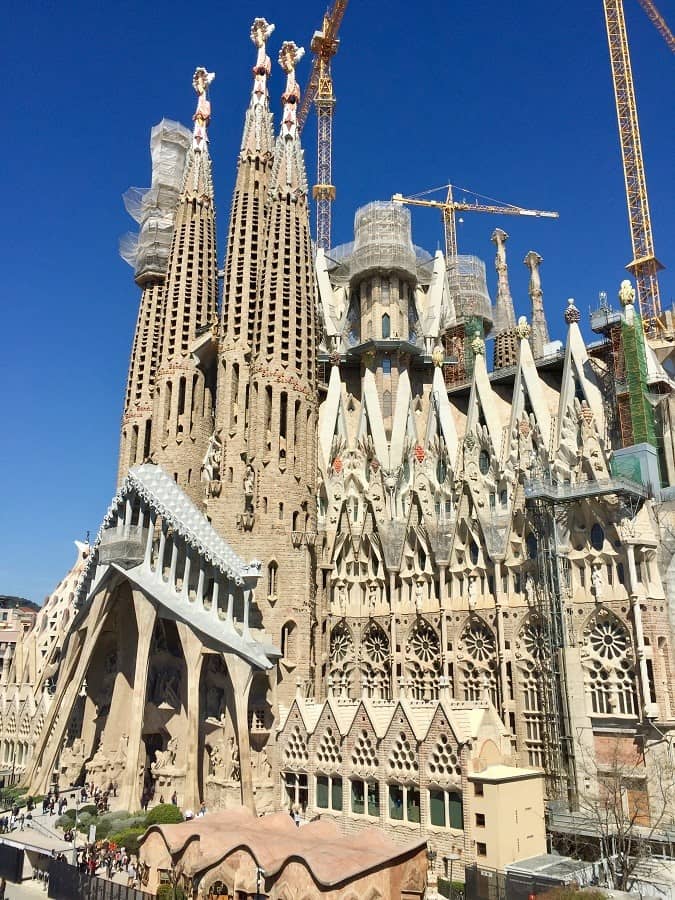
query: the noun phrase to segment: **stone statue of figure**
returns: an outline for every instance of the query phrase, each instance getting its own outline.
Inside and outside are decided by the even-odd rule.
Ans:
[[[604,585],[602,573],[600,565],[595,565],[592,570],[591,581],[594,594],[597,602],[601,602]]]
[[[268,781],[272,779],[272,767],[267,755],[265,746],[263,747],[259,754],[258,759],[259,773],[261,778]]]
[[[468,602],[469,610],[473,611],[476,607],[477,597],[476,584],[476,580],[477,580],[475,576],[470,576],[468,580]]]
[[[207,132],[207,127],[210,121],[211,111],[211,106],[206,94],[208,87],[215,78],[215,73],[209,73],[204,67],[198,67],[195,71],[193,78],[193,86],[198,96],[198,102],[196,111],[193,117],[194,124],[193,137],[193,150],[201,150],[203,144],[208,141]]]
[[[207,496],[211,496],[214,492],[214,483],[220,482],[221,478],[222,446],[220,441],[214,431],[210,438],[206,453],[201,468],[201,481],[206,484],[206,488]]]
[[[297,131],[297,105],[300,98],[300,90],[295,77],[295,68],[304,55],[304,48],[298,47],[293,41],[287,41],[282,44],[279,54],[279,64],[287,76],[286,88],[282,96],[283,109],[281,135],[284,139],[292,139],[296,137]]]
[[[414,599],[416,612],[421,614],[423,607],[423,594],[424,582],[420,580],[416,583]]]
[[[224,762],[222,756],[221,748],[217,745],[212,748],[212,749],[209,755],[209,764],[210,774],[216,776],[221,775],[224,768]]]
[[[526,601],[529,607],[535,604],[535,589],[534,580],[531,574],[528,574],[525,581],[525,589]]]
[[[253,511],[253,505],[255,482],[255,471],[252,465],[248,464],[246,468],[243,481],[243,485],[245,500],[245,509],[248,513]]]

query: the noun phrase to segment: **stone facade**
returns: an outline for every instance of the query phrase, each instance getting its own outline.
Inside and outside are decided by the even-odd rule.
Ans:
[[[674,386],[646,340],[627,291],[611,337],[591,352],[584,344],[573,300],[565,313],[565,343],[550,344],[537,253],[527,253],[533,325],[515,320],[506,264],[505,232],[496,229],[497,302],[491,310],[482,262],[470,256],[448,262],[413,245],[408,212],[398,204],[372,203],[356,212],[354,242],[312,256],[306,174],[296,119],[300,49],[286,41],[279,56],[286,79],[281,126],[275,139],[267,89],[272,67],[265,48],[274,27],[257,18],[251,32],[257,55],[236,175],[219,312],[212,163],[207,134],[211,72],[196,70],[194,131],[163,121],[153,132],[153,186],[140,203],[135,275],[142,294],[125,401],[117,492],[93,545],[80,546],[78,562],[18,647],[0,698],[0,753],[34,792],[53,782],[118,780],[125,805],[175,793],[183,807],[246,805],[263,813],[291,801],[328,817],[334,777],[363,783],[355,796],[393,836],[420,829],[444,854],[475,860],[475,822],[467,820],[467,779],[482,767],[506,764],[545,770],[547,797],[573,805],[597,774],[585,771],[580,757],[600,753],[607,735],[640,750],[645,765],[644,793],[654,777],[651,748],[669,740],[673,717],[672,658],[673,554],[669,485],[675,483],[670,422],[662,403],[655,414],[644,396],[669,396]],[[656,435],[651,443],[623,446],[614,426],[617,378],[635,434]],[[420,821],[398,820],[387,813],[394,759],[402,772],[400,806]],[[361,813],[332,810],[344,830],[359,828]],[[495,320],[495,367],[488,370],[485,338]],[[463,827],[433,826],[432,814]]]

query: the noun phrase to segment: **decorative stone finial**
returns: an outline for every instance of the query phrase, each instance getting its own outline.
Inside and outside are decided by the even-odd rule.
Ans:
[[[531,329],[529,325],[525,316],[519,316],[518,323],[516,329],[518,336],[522,339],[529,339],[531,333]]]
[[[193,136],[193,150],[201,150],[204,143],[208,142],[207,129],[211,115],[211,106],[206,94],[208,87],[216,77],[214,72],[209,73],[204,67],[198,67],[193,76],[192,85],[198,96],[197,108],[193,118],[194,123]]]
[[[253,95],[253,107],[263,104],[267,95],[267,79],[271,73],[271,62],[266,53],[266,43],[276,27],[269,23],[263,18],[256,18],[252,25],[250,34],[252,42],[258,48],[256,63],[253,69],[254,79]]]
[[[436,345],[432,352],[432,361],[435,367],[440,367],[443,363],[445,356],[444,350],[441,345]]]
[[[484,342],[479,333],[480,332],[475,332],[475,335],[471,343],[471,349],[475,356],[483,356],[485,352],[485,346]]]
[[[635,296],[635,291],[629,279],[625,279],[621,283],[618,296],[623,307],[634,304]]]
[[[285,138],[291,139],[296,137],[297,129],[297,105],[300,98],[300,89],[295,78],[295,68],[304,55],[304,48],[297,46],[293,41],[286,41],[281,46],[278,59],[281,67],[287,76],[286,88],[282,95],[283,113],[281,135]]]
[[[573,323],[578,323],[581,319],[581,313],[576,307],[574,298],[569,298],[567,302],[568,305],[564,313],[565,322],[569,325]]]

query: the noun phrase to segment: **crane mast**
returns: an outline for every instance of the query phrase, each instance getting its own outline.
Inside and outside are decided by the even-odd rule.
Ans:
[[[635,278],[640,311],[647,331],[653,333],[660,328],[661,307],[657,271],[663,267],[656,258],[654,247],[644,165],[632,72],[622,0],[603,0],[616,105],[632,244],[633,260],[626,266]],[[654,4],[646,4],[641,0],[641,4],[652,18],[648,9]]]
[[[337,35],[347,4],[347,0],[334,0],[331,10],[324,15],[322,30],[314,33],[311,43],[314,61],[309,83],[298,113],[298,127],[302,128],[307,117],[311,103],[315,103],[317,115],[317,182],[313,188],[313,195],[316,201],[317,226],[316,245],[328,251],[331,241],[331,205],[336,195],[335,187],[332,183],[332,132],[335,101],[331,71],[331,60],[340,46]]]
[[[653,0],[638,0],[638,1],[648,17],[652,22],[663,38],[671,51],[675,52],[675,38],[665,21],[652,1]]]
[[[415,206],[439,209],[443,217],[446,263],[446,267],[451,267],[458,254],[455,212],[476,212],[549,218],[558,218],[560,213],[553,211],[546,211],[523,208],[510,204],[481,204],[453,200],[453,185],[447,185],[446,201],[440,201],[424,199],[420,196],[414,197],[405,197],[399,193],[392,195],[392,202]]]

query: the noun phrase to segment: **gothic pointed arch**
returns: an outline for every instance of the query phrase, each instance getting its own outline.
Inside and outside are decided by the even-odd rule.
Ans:
[[[639,709],[633,646],[628,628],[617,615],[605,607],[600,607],[589,616],[583,630],[583,641],[582,658],[584,666],[585,687],[591,715],[636,716]]]
[[[388,635],[378,623],[371,619],[366,626],[361,641],[363,656],[361,664],[361,683],[367,697],[375,699],[388,699],[390,692],[389,663],[390,659],[390,643]]]
[[[432,624],[424,617],[418,615],[409,631],[408,642],[409,651],[406,663],[406,673],[411,695],[414,699],[421,700],[437,699],[438,693],[438,680],[440,673],[440,653],[441,647],[439,634]]]
[[[496,638],[494,632],[483,618],[473,614],[468,619],[462,631],[458,644],[457,657],[459,664],[462,697],[466,700],[476,701],[482,699],[487,692],[495,707],[498,703],[496,661]]]
[[[329,676],[335,696],[350,697],[351,682],[355,663],[354,656],[354,641],[351,629],[345,619],[340,619],[330,632],[329,659],[330,663]]]

